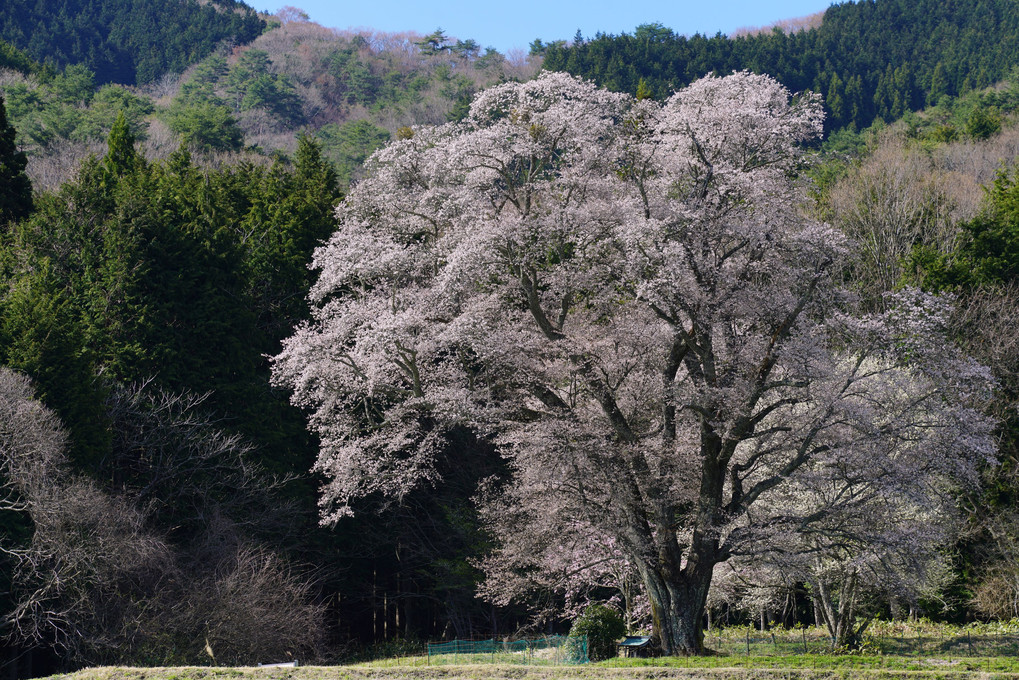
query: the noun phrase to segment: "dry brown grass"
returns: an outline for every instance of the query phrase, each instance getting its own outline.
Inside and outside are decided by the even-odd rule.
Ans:
[[[283,668],[210,668],[190,667],[168,668],[103,668],[85,669],[69,675],[54,676],[52,680],[212,680],[227,679],[250,680],[848,680],[858,678],[862,680],[1019,680],[1019,674],[945,670],[905,671],[855,669],[733,668],[670,668],[657,666],[612,668],[598,666],[566,667],[505,666],[493,665],[460,665],[423,667],[401,666],[384,667],[360,666],[346,666]]]

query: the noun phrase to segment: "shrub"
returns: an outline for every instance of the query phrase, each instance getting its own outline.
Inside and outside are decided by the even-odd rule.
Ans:
[[[617,648],[617,640],[626,635],[626,625],[618,612],[610,607],[600,604],[590,604],[574,623],[569,634],[570,638],[586,635],[588,640],[588,656],[593,661],[602,660],[616,656]]]

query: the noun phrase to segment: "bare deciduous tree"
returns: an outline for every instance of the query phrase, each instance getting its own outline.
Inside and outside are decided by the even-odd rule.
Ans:
[[[306,580],[292,571],[288,564],[272,552],[242,545],[219,563],[212,573],[186,587],[181,594],[187,606],[176,607],[183,616],[175,623],[182,629],[196,634],[190,639],[193,657],[200,655],[206,645],[211,649],[216,663],[232,665],[317,659],[322,655],[324,636],[324,608],[315,603],[315,594]]]
[[[15,609],[4,618],[13,638],[55,645],[73,659],[97,658],[124,641],[123,633],[132,629],[143,613],[132,594],[151,591],[174,566],[168,545],[146,531],[142,516],[117,498],[105,494],[90,481],[75,478],[68,472],[65,454],[66,438],[56,415],[35,400],[29,379],[0,367],[0,470],[5,481],[4,508],[23,512],[32,524],[32,538],[27,545],[4,546],[4,551],[14,564],[12,580]]]
[[[222,514],[226,510],[265,529],[265,516],[287,511],[285,503],[266,510],[266,494],[273,491],[272,483],[244,458],[251,450],[240,438],[223,433],[201,410],[202,397],[170,394],[143,388],[114,390],[108,405],[115,430],[115,457],[106,463],[112,490],[71,474],[65,455],[66,437],[56,416],[35,399],[29,379],[0,367],[0,511],[18,512],[28,523],[31,537],[22,543],[0,543],[0,553],[11,567],[13,610],[4,614],[5,633],[16,641],[52,646],[73,664],[100,664],[139,660],[197,663],[205,661],[204,643],[213,644],[222,661],[241,663],[290,658],[315,658],[321,651],[324,609],[317,604],[309,581],[289,568],[283,559],[268,549],[252,546],[239,525]]]
[[[257,462],[256,449],[240,435],[230,433],[203,408],[209,395],[167,392],[151,384],[112,388],[107,404],[114,435],[110,457],[101,462],[100,475],[110,481],[113,488],[126,495],[140,512],[165,529],[178,531],[208,526],[217,513],[245,521],[250,527],[264,530],[285,529],[293,522],[294,504],[281,500],[267,505],[266,496],[276,494],[294,478],[289,476],[277,477],[266,473]]]
[[[881,305],[883,293],[894,289],[902,277],[902,264],[915,246],[948,247],[955,235],[955,217],[948,191],[949,179],[922,150],[908,147],[900,143],[888,142],[878,147],[875,152],[849,170],[848,174],[830,192],[826,216],[852,239],[855,245],[852,274],[866,300],[874,305]]]

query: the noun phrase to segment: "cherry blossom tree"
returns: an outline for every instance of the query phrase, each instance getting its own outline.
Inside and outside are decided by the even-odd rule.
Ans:
[[[850,246],[836,229],[807,219],[799,208],[800,144],[821,134],[822,110],[817,96],[791,94],[769,77],[742,73],[699,80],[661,104],[604,91],[565,74],[546,73],[531,82],[503,84],[478,94],[464,122],[415,129],[368,160],[367,175],[338,207],[339,229],[314,257],[319,278],[310,295],[315,317],[296,331],[274,363],[274,380],[307,410],[322,447],[316,468],[328,479],[320,498],[324,522],[337,521],[363,496],[399,497],[437,478],[432,462],[451,428],[471,428],[498,446],[512,476],[481,495],[500,542],[492,574],[511,574],[514,564],[532,567],[536,544],[548,551],[578,527],[591,527],[593,560],[608,557],[598,546],[611,545],[639,577],[651,607],[655,639],[666,654],[702,652],[702,619],[713,570],[720,562],[793,545],[797,536],[835,537],[840,513],[866,510],[852,493],[823,496],[824,503],[796,503],[798,489],[856,475],[877,479],[874,494],[923,493],[918,477],[945,486],[973,482],[975,461],[992,456],[988,422],[975,407],[990,383],[988,373],[944,341],[941,321],[947,301],[904,293],[881,314],[857,314],[839,276]]]
[[[812,464],[788,480],[786,491],[761,500],[754,513],[764,513],[780,528],[777,517],[812,517],[818,520],[787,528],[768,536],[768,544],[743,551],[716,569],[715,582],[726,582],[727,599],[753,611],[762,611],[797,584],[808,584],[818,625],[826,626],[835,649],[855,648],[872,619],[889,600],[915,603],[920,599],[935,602],[951,574],[945,550],[959,534],[961,522],[956,484],[938,461],[930,459],[928,450],[903,447],[891,460],[869,455],[867,460]],[[910,485],[901,482],[908,474],[913,476]],[[711,599],[721,598],[713,585]]]

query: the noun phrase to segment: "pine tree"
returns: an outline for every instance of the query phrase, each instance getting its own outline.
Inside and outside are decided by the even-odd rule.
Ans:
[[[931,84],[927,99],[927,104],[931,106],[936,105],[943,95],[947,94],[947,79],[943,63],[939,61],[936,65],[931,78]]]
[[[104,407],[105,389],[96,377],[91,357],[71,303],[60,289],[47,260],[41,259],[34,262],[35,271],[19,276],[0,304],[0,356],[4,365],[31,376],[35,382],[37,398],[58,413],[70,435],[70,457],[76,468],[83,471],[94,470],[107,451],[110,443]]]
[[[117,176],[123,176],[136,169],[140,159],[135,148],[135,138],[129,127],[124,111],[120,111],[111,129],[108,139],[108,152],[106,158],[106,165],[109,171]]]
[[[16,146],[16,131],[8,122],[3,97],[0,95],[0,225],[24,218],[33,211],[32,184],[25,172],[27,165],[27,155]]]
[[[832,75],[826,100],[827,105],[831,113],[831,123],[833,127],[840,127],[845,119],[845,105],[843,95],[844,83],[839,77],[837,73]]]
[[[639,78],[636,94],[636,98],[638,101],[653,97],[652,96],[652,90],[648,85],[644,78]]]

